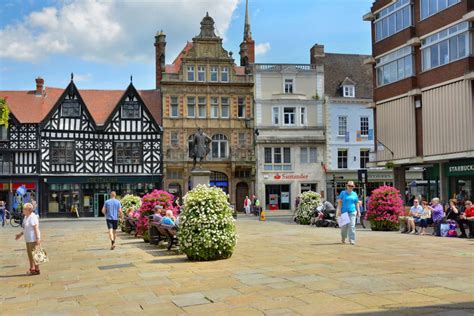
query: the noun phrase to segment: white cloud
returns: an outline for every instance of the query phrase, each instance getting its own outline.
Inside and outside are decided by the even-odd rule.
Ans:
[[[188,40],[199,33],[200,22],[207,12],[215,19],[217,32],[221,36],[225,38],[232,16],[239,0],[185,0],[163,1],[110,1],[88,0],[62,1],[59,7],[47,7],[32,13],[18,23],[5,26],[0,32],[0,41],[2,45],[0,57],[34,62],[55,54],[65,54],[87,60],[102,62],[119,62],[136,61],[154,63],[154,36],[161,28],[167,35],[167,62],[171,62]]]
[[[77,82],[86,82],[91,80],[92,78],[92,74],[88,73],[86,74],[74,74],[74,81]]]
[[[255,47],[255,54],[258,56],[262,56],[266,54],[271,48],[271,46],[269,42],[264,42],[266,43],[257,44]]]

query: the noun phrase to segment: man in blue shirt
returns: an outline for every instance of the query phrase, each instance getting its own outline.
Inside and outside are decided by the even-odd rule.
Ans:
[[[112,191],[110,194],[110,199],[106,200],[103,207],[102,212],[106,218],[107,226],[109,230],[109,235],[111,242],[111,250],[115,249],[116,232],[118,225],[118,220],[119,216],[122,217],[122,209],[120,201],[116,199],[116,192]]]

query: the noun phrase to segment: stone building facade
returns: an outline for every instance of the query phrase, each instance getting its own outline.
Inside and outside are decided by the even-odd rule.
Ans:
[[[243,207],[244,196],[253,194],[255,169],[253,117],[253,76],[246,71],[246,65],[236,66],[232,53],[223,48],[222,39],[215,34],[214,20],[208,14],[202,20],[200,34],[188,42],[172,64],[165,65],[165,56],[166,36],[161,32],[155,37],[157,77],[157,88],[161,90],[163,98],[163,123],[164,133],[163,138],[164,188],[179,196],[184,196],[190,187],[190,175],[194,164],[189,156],[189,141],[199,126],[212,139],[211,150],[201,167],[212,172],[210,184],[220,187],[229,194],[230,200],[239,210]],[[248,54],[248,47],[240,53]],[[242,62],[248,62],[249,58],[241,58]]]

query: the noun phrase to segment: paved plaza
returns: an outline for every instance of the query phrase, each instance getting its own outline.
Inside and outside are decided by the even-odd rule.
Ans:
[[[45,247],[49,253],[51,262],[43,266],[41,275],[30,277],[23,275],[27,269],[27,260],[23,242],[15,242],[14,233],[20,230],[8,226],[0,230],[0,315],[91,315],[130,314],[135,313],[156,315],[285,315],[346,314],[390,314],[472,315],[474,311],[474,240],[406,235],[393,232],[358,231],[357,246],[339,244],[339,229],[317,228],[293,225],[283,218],[278,221],[259,222],[256,218],[244,216],[237,221],[239,240],[233,258],[212,262],[189,262],[184,255],[166,251],[164,246],[152,246],[123,233],[119,237],[117,250],[109,251],[105,221],[92,219],[68,220],[45,220],[40,224]]]

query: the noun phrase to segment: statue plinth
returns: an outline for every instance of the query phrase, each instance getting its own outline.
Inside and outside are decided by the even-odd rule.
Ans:
[[[197,185],[201,184],[209,186],[210,184],[210,179],[211,171],[202,169],[193,169],[191,172],[191,185],[194,189]]]

